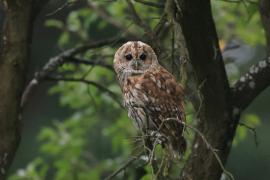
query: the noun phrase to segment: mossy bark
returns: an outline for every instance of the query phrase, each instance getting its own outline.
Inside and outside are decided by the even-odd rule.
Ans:
[[[2,39],[0,59],[0,131],[0,179],[5,179],[8,169],[10,166],[20,141],[20,122],[19,118],[20,114],[20,101],[25,81],[27,65],[28,65],[32,26],[32,0],[5,0],[2,2],[3,6],[3,10],[5,14],[4,26],[2,32]]]
[[[198,111],[198,117],[197,128],[202,133],[213,148],[218,150],[217,153],[222,163],[225,164],[230,150],[236,127],[239,118],[239,114],[233,117],[233,105],[231,99],[231,90],[229,86],[221,53],[219,48],[218,39],[211,11],[210,1],[192,0],[167,0],[167,10],[170,14],[169,17],[174,24],[175,31],[179,33],[176,40],[179,42],[180,50],[192,66],[193,78],[196,82],[201,99],[199,103],[195,98],[194,105]],[[213,153],[199,135],[196,135],[192,148],[192,152],[182,171],[181,179],[188,180],[215,180],[220,179],[223,170]],[[186,81],[189,81],[189,74],[187,73]]]

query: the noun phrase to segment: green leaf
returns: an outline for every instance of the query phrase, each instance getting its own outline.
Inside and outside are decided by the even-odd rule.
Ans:
[[[45,21],[45,26],[49,27],[53,27],[58,29],[62,29],[64,26],[63,22],[59,20],[55,19],[50,19]]]
[[[261,124],[260,119],[256,114],[244,114],[242,120],[243,118],[244,123],[252,127],[255,127],[260,125]]]

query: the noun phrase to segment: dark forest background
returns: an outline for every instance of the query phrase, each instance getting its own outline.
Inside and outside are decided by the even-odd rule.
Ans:
[[[48,80],[38,86],[32,93],[24,109],[23,115],[22,140],[9,173],[8,180],[41,179],[103,179],[129,159],[131,153],[134,148],[131,142],[136,133],[126,113],[108,93],[100,91],[97,87],[82,83]],[[124,1],[91,1],[87,2],[73,1],[60,1],[56,0],[49,3],[35,20],[31,48],[31,54],[27,76],[28,82],[33,78],[35,72],[40,71],[50,58],[62,52],[66,49],[74,47],[86,42],[121,36],[123,32],[116,27],[117,22],[121,22],[119,26],[126,27],[130,33],[137,32],[143,38],[136,26],[129,22],[131,18],[130,13],[126,10],[127,6]],[[256,2],[242,1],[236,2],[212,0],[212,10],[219,37],[219,42],[224,58],[229,79],[232,84],[248,69],[250,65],[265,57],[265,39]],[[233,174],[236,180],[268,180],[270,176],[270,129],[269,108],[270,92],[268,88],[244,111],[240,121],[246,125],[238,126],[237,132],[227,164],[226,169]],[[67,77],[77,78],[84,76],[91,80],[102,84],[120,97],[120,91],[115,79],[115,74],[108,68],[70,63],[59,68],[57,74],[63,74]],[[79,57],[79,59],[101,61],[111,66],[114,52],[120,45],[113,42],[106,46],[88,51]],[[146,19],[150,26],[154,26],[160,16],[161,11],[157,8],[135,3],[135,7],[141,16]],[[188,122],[193,123],[195,112],[187,99],[186,108],[188,114]],[[117,176],[119,179],[136,176],[131,174],[133,166]],[[101,10],[94,9],[96,4],[109,13],[111,17],[100,17]],[[148,166],[142,179],[151,179],[151,173]],[[170,45],[170,35],[168,30],[168,39],[166,44]],[[257,133],[255,138],[253,127]],[[170,68],[165,62],[164,65]]]

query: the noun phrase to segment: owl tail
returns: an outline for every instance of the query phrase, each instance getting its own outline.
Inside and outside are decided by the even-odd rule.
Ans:
[[[182,136],[178,136],[180,137],[175,137],[171,138],[170,145],[169,145],[170,147],[169,148],[173,157],[178,159],[182,159],[186,150],[187,146],[187,144],[185,138]]]

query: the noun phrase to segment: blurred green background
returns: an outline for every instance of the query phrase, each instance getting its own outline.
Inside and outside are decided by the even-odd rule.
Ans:
[[[9,180],[44,179],[68,180],[73,179],[103,179],[129,159],[131,153],[134,149],[131,137],[136,136],[136,132],[127,116],[126,112],[107,94],[100,91],[95,86],[71,82],[44,82],[37,89],[31,97],[23,113],[23,132],[20,146],[9,174]],[[118,23],[129,30],[137,33],[142,36],[142,30],[137,26],[131,23],[131,19],[125,1],[121,0],[113,1],[57,1],[50,2],[39,16],[35,22],[28,80],[32,79],[35,72],[40,70],[50,57],[54,56],[66,49],[91,41],[112,37],[121,36],[123,32],[100,16],[99,12],[92,8],[93,3],[104,10]],[[231,83],[235,82],[240,75],[247,71],[249,66],[265,56],[265,46],[264,33],[261,25],[256,2],[252,3],[241,1],[234,3],[216,0],[212,0],[212,7],[228,74]],[[241,121],[251,127],[256,128],[258,143],[256,147],[253,132],[246,128],[239,125],[232,150],[226,168],[234,175],[236,180],[268,180],[270,176],[270,134],[269,107],[270,93],[269,88],[261,94],[243,114]],[[58,74],[63,74],[67,77],[79,77],[84,76],[88,79],[100,83],[120,96],[120,90],[115,80],[115,74],[106,68],[81,65],[66,64],[58,70]],[[118,46],[111,45],[88,51],[78,57],[88,60],[103,61],[112,65],[113,54]],[[143,18],[154,28],[161,16],[159,9],[145,6],[135,3],[139,15]],[[151,179],[148,167],[139,170],[135,164],[124,173],[119,174],[118,179],[130,179],[135,178],[137,174],[143,173],[143,179]],[[187,111],[194,112],[187,104]],[[188,119],[193,120],[191,115]]]

